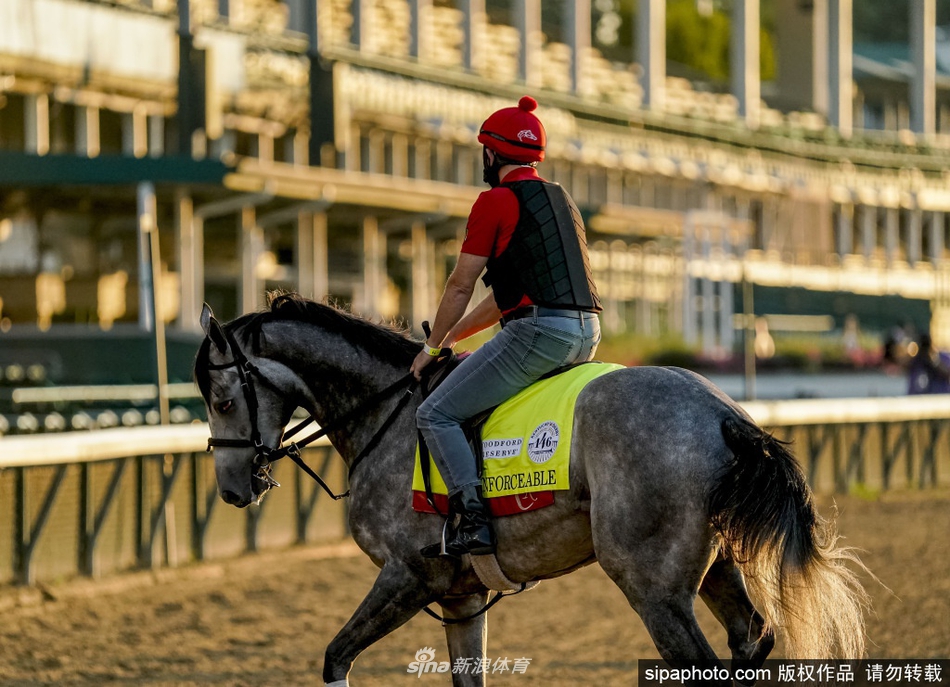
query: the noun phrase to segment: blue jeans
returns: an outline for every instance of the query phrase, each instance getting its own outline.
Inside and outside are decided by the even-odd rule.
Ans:
[[[494,337],[468,356],[420,406],[416,415],[417,425],[424,437],[451,496],[467,487],[481,484],[474,456],[461,427],[464,421],[500,404],[551,371],[562,366],[591,360],[601,337],[599,320],[596,313],[562,311],[564,316],[533,316],[511,321]]]

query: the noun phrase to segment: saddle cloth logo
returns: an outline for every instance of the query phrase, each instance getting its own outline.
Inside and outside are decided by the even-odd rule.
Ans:
[[[598,377],[624,367],[616,364],[592,363],[577,366],[556,376],[539,381],[495,409],[482,428],[481,441],[484,463],[482,478],[483,495],[487,500],[493,515],[505,515],[534,510],[554,503],[553,491],[569,489],[570,450],[574,420],[574,409],[577,397],[587,384]],[[413,508],[420,512],[435,512],[426,500],[422,469],[417,448],[413,482]],[[447,511],[447,488],[431,458],[429,464],[432,490],[437,506],[443,513]]]

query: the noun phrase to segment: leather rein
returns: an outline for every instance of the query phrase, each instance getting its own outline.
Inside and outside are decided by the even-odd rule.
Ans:
[[[418,383],[412,374],[408,373],[314,433],[296,442],[283,443],[317,420],[312,413],[282,436],[279,447],[270,447],[264,444],[257,422],[258,401],[254,383],[255,376],[266,386],[279,393],[279,389],[246,358],[231,332],[225,331],[226,337],[234,359],[224,364],[208,364],[208,370],[237,369],[251,424],[251,435],[249,439],[208,438],[207,452],[211,452],[214,446],[233,448],[255,448],[254,464],[258,469],[256,476],[270,486],[281,486],[269,474],[269,465],[275,461],[287,456],[320,485],[333,500],[339,500],[351,495],[349,490],[337,495],[301,458],[301,449],[347,424],[401,389],[406,390],[397,404],[351,464],[349,470],[350,477],[364,457],[377,446],[382,437],[408,403]],[[498,592],[479,610],[465,617],[453,618],[438,615],[426,607],[421,608],[425,613],[445,625],[463,623],[482,615],[503,598],[520,593],[528,587],[523,582],[520,589],[511,593]],[[428,330],[428,322],[423,325]],[[450,353],[451,349],[441,349]]]
[[[222,370],[234,367],[238,373],[245,402],[247,406],[250,420],[250,439],[236,439],[209,437],[207,451],[211,452],[213,447],[230,448],[251,448],[255,450],[254,465],[257,469],[256,476],[270,486],[280,486],[269,474],[270,464],[284,457],[288,457],[321,486],[332,499],[338,500],[349,496],[350,490],[337,495],[302,459],[300,450],[330,433],[345,426],[400,390],[405,389],[404,394],[381,425],[349,466],[351,476],[365,456],[377,446],[382,437],[411,398],[418,383],[410,372],[315,432],[295,442],[285,443],[309,425],[317,422],[312,414],[283,435],[277,447],[268,446],[263,441],[258,424],[258,414],[259,404],[254,382],[255,378],[272,390],[282,393],[261,371],[248,360],[230,331],[224,331],[234,359],[224,364],[208,364],[208,370]]]

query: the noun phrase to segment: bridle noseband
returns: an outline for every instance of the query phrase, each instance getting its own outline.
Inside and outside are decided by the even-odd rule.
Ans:
[[[350,465],[348,474],[352,475],[361,461],[376,445],[411,398],[417,382],[411,372],[314,433],[299,441],[283,445],[284,441],[299,433],[305,427],[317,421],[313,414],[282,435],[279,447],[268,446],[263,441],[258,424],[259,403],[254,383],[254,377],[279,394],[284,393],[267,379],[259,369],[248,360],[230,331],[224,330],[233,358],[230,362],[219,364],[208,363],[208,370],[237,369],[245,402],[248,409],[251,432],[250,439],[208,438],[207,452],[211,452],[213,447],[230,448],[253,448],[255,452],[253,464],[257,470],[255,475],[270,487],[279,485],[269,474],[270,464],[284,457],[289,457],[324,489],[329,496],[335,500],[345,498],[351,492],[336,494],[301,458],[301,449],[345,425],[400,389],[405,388],[405,393],[391,413]]]

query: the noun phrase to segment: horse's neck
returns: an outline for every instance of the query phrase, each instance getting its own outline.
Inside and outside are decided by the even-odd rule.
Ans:
[[[273,339],[271,344],[285,362],[309,388],[314,407],[306,408],[321,426],[330,427],[347,413],[365,404],[381,391],[408,373],[409,363],[403,369],[394,364],[369,355],[339,338],[325,333],[324,338],[301,336],[285,336]],[[327,432],[331,442],[347,463],[365,446],[398,400],[400,391],[396,391],[390,396],[368,405],[352,420],[339,429]]]

